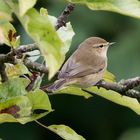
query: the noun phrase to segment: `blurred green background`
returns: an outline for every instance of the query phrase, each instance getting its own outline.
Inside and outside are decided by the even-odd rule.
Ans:
[[[87,100],[82,97],[73,96],[69,95],[57,95],[55,96],[51,96],[50,98],[52,105],[55,110],[54,112],[39,120],[41,122],[46,125],[57,124],[64,124],[69,126],[88,140],[140,140],[140,117],[134,112],[129,109],[119,105],[113,103],[100,97],[96,96]],[[103,38],[111,42],[116,42],[116,44],[109,50],[108,55],[108,70],[117,76],[117,80],[131,78],[140,75],[140,45],[140,19],[133,18],[110,12],[98,11],[92,11],[82,5],[76,5],[74,11],[69,18],[76,34],[74,36],[70,51],[67,55],[67,58],[74,51],[83,40],[91,36],[98,36]],[[12,123],[5,123],[0,125],[0,139],[5,140],[62,140],[58,136],[41,127],[34,122],[23,125]],[[38,1],[35,7],[39,9],[41,7],[47,8],[50,15],[59,16],[66,4],[66,2],[62,0],[38,0]],[[22,44],[27,44],[32,42],[25,32],[17,20],[14,24],[18,31],[21,36]]]

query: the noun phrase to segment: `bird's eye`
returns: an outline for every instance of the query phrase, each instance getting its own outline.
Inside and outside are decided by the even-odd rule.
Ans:
[[[100,45],[97,47],[101,48],[105,46],[104,45]]]

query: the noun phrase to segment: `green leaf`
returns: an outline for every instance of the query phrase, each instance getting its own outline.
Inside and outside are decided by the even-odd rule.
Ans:
[[[40,108],[38,109],[46,110],[42,113],[37,113],[39,114],[34,113],[34,111],[33,106],[34,106],[28,97],[24,96],[17,96],[19,97],[12,98],[4,102],[1,102],[0,105],[0,123],[9,122],[18,122],[22,124],[26,124],[25,123],[33,121],[42,117],[48,114],[51,111],[46,111],[48,110]],[[37,100],[37,98],[35,98],[33,99]]]
[[[26,95],[27,93],[27,91],[25,89],[28,84],[29,84],[29,80],[28,80],[24,78],[12,78],[14,79],[9,79],[9,80],[1,84],[0,85],[0,101],[4,101],[10,98],[18,96]]]
[[[21,21],[28,34],[32,37],[32,39],[38,43],[40,47],[41,52],[47,62],[47,64],[49,71],[49,79],[51,79],[59,69],[63,63],[65,59],[65,55],[69,48],[71,43],[72,38],[74,34],[74,33],[70,24],[69,23],[67,28],[65,28],[65,36],[69,36],[66,38],[62,39],[62,34],[60,38],[60,33],[56,32],[54,25],[47,14],[39,14],[35,9],[31,9],[22,17],[24,18],[20,18]],[[62,33],[63,35],[64,37],[64,33]],[[71,34],[66,34],[69,33]]]
[[[94,86],[94,87],[89,88],[85,89],[95,94],[111,101],[120,105],[127,107],[131,109],[135,112],[140,115],[140,105],[137,99],[132,98],[127,96],[123,96],[116,92],[111,90],[107,90],[103,88],[99,88],[98,90],[98,88]]]
[[[22,16],[30,9],[35,5],[37,0],[18,0],[19,2],[19,8],[20,16]]]
[[[29,82],[27,79],[19,78],[14,78],[9,80],[4,83],[0,84],[0,121],[1,123],[6,122],[18,122],[22,124],[24,124],[28,122],[33,121],[42,117],[46,115],[52,111],[51,105],[47,94],[41,90],[40,89],[32,91],[28,93],[25,89]],[[34,111],[38,110],[38,109],[43,111],[43,113],[37,113]]]
[[[73,95],[82,96],[87,99],[91,97],[92,97],[92,95],[86,92],[85,92],[81,89],[77,87],[72,87],[68,86],[70,87],[66,87],[57,91],[53,92],[53,94],[66,94]]]
[[[5,2],[4,0],[0,0],[0,20],[6,20],[11,21],[12,20],[11,13],[12,15],[12,11],[11,10]]]
[[[29,98],[33,105],[32,109],[34,110],[38,109],[42,109],[50,111],[52,111],[51,104],[49,100],[48,95],[44,92],[42,90],[38,89],[39,90],[32,91],[28,94],[27,95],[28,99]]]
[[[67,126],[63,125],[51,125],[47,127],[52,131],[57,134],[65,140],[85,140],[85,138],[80,135],[77,134],[74,130]]]
[[[51,105],[47,94],[44,92],[40,90],[37,90],[33,91],[27,94],[27,96],[31,104],[32,112],[33,113],[28,116],[20,118],[17,119],[17,121],[23,124],[27,123],[28,122],[34,121],[43,117],[49,113],[53,111],[51,107]],[[37,111],[38,109],[44,111],[43,113],[35,113],[36,109]]]
[[[79,4],[83,4],[87,5],[90,9],[95,10],[103,10],[115,12],[126,15],[138,18],[140,18],[140,1],[138,0],[69,0],[67,1]]]

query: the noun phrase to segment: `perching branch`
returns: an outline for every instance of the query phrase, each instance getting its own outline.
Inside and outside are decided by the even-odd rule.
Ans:
[[[140,85],[140,77],[137,77],[133,78],[126,80],[121,81],[117,83],[113,82],[115,83],[112,83],[104,81],[101,81],[95,85],[100,88],[101,87],[102,87],[108,90],[112,90],[117,92],[121,94],[122,95],[128,96],[134,98],[140,98],[140,92],[136,90],[134,90],[134,88]],[[87,89],[81,89],[84,91],[89,92],[89,91],[85,90]],[[92,93],[90,91],[90,95],[91,94],[94,94]]]

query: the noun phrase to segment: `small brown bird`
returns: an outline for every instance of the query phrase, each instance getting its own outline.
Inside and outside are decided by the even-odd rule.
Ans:
[[[105,71],[107,67],[107,53],[108,47],[115,43],[110,43],[103,39],[98,37],[90,37],[80,44],[79,48],[78,48],[66,62],[63,66],[58,75],[58,79],[54,84],[49,87],[48,88],[47,90],[51,92],[55,91],[63,87],[68,85],[72,85],[79,86],[83,88],[92,86],[99,82],[102,78]]]

